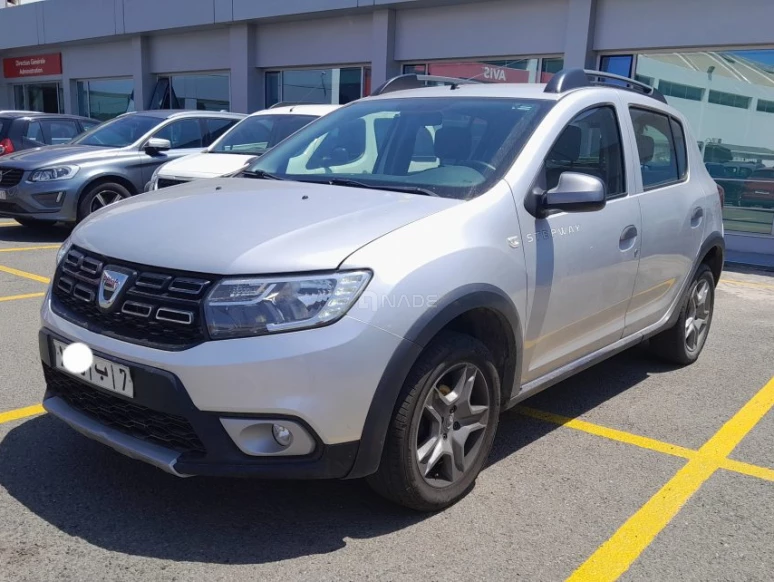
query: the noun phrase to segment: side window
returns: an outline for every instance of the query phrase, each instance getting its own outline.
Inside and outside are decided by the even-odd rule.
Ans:
[[[33,146],[37,145],[41,146],[46,145],[41,124],[37,121],[30,121],[24,136],[23,137],[27,140],[31,141]]]
[[[53,145],[67,143],[79,134],[79,129],[76,122],[72,120],[58,120],[50,119],[48,120],[43,120],[42,123],[48,131],[48,135],[50,136],[50,143]]]
[[[204,148],[210,145],[219,138],[236,123],[236,120],[212,118],[208,118],[204,120],[205,127]]]
[[[675,146],[678,175],[680,180],[684,179],[687,173],[687,151],[684,131],[682,126],[676,119],[671,119],[670,122]]]
[[[585,111],[572,120],[559,136],[545,160],[545,166],[547,189],[551,189],[557,186],[560,175],[564,172],[574,172],[592,175],[601,179],[605,184],[608,198],[625,194],[626,190],[622,148],[619,128],[615,111],[612,107],[604,106]]]
[[[81,120],[81,124],[84,132],[87,131],[96,126],[101,122],[93,121],[89,121]]]
[[[642,175],[643,186],[645,190],[661,187],[677,182],[680,178],[679,166],[677,158],[669,116],[642,109],[631,108],[630,112],[635,131],[636,142]]]
[[[199,119],[193,118],[174,121],[157,132],[153,137],[170,140],[172,149],[201,148],[203,141]]]

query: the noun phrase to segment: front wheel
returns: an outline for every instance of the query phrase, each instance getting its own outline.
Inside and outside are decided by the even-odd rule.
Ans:
[[[101,182],[90,187],[82,194],[78,209],[78,222],[82,221],[91,214],[104,207],[119,201],[131,197],[131,192],[120,184],[111,182]]]
[[[710,329],[714,307],[714,297],[715,283],[712,271],[706,264],[702,264],[696,274],[689,288],[687,300],[675,325],[654,337],[650,341],[652,351],[664,360],[680,365],[689,365],[697,360],[706,342]]]
[[[413,367],[401,391],[389,429],[378,471],[367,479],[372,488],[386,498],[401,505],[420,511],[434,511],[448,507],[460,499],[470,490],[489,455],[499,419],[500,407],[500,379],[491,354],[484,344],[472,337],[457,333],[443,333],[428,346]]]

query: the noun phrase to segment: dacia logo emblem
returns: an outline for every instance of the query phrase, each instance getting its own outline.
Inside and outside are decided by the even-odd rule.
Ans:
[[[106,268],[103,272],[100,281],[98,289],[98,304],[101,309],[107,310],[111,309],[120,295],[123,288],[129,277],[129,274]]]

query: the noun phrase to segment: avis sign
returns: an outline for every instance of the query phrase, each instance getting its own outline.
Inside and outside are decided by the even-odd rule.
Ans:
[[[3,74],[6,79],[55,75],[60,75],[62,72],[62,64],[61,53],[53,53],[40,55],[15,57],[3,59]]]
[[[506,82],[506,75],[504,70],[496,67],[484,66],[483,75],[484,79],[502,82]]]

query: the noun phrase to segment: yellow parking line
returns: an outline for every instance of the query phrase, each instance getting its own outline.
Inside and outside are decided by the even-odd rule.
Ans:
[[[0,223],[0,227],[12,227],[21,226],[19,223],[15,222],[2,222],[4,223]]]
[[[0,253],[7,252],[33,251],[37,250],[58,249],[62,246],[58,244],[51,245],[43,245],[24,247],[0,248]]]
[[[519,413],[526,416],[575,429],[587,433],[662,453],[687,459],[691,459],[698,455],[697,451],[646,437],[605,427],[574,418],[567,417],[522,406],[518,406],[514,409]]]
[[[4,302],[24,299],[33,298],[37,298],[42,297],[46,294],[43,292],[39,292],[37,293],[33,293],[17,295],[10,296],[0,297],[0,302]]]
[[[761,283],[743,281],[727,279],[721,278],[720,283],[726,283],[734,285],[746,286],[754,288],[761,288],[774,290],[774,285]]]
[[[29,417],[34,415],[45,414],[45,409],[39,404],[37,405],[30,406],[23,408],[17,409],[2,413],[0,413],[0,424]]]
[[[721,468],[742,474],[774,482],[774,469],[766,468],[730,459],[726,459],[721,464]]]
[[[774,405],[774,377],[716,433],[702,446],[694,457],[647,502],[631,517],[585,562],[568,578],[568,582],[587,581],[601,582],[617,580],[643,552],[701,486],[717,469],[729,466],[727,457],[748,433]]]
[[[13,268],[0,265],[0,272],[3,272],[21,277],[36,281],[47,284],[51,282],[49,278],[30,273]]]

